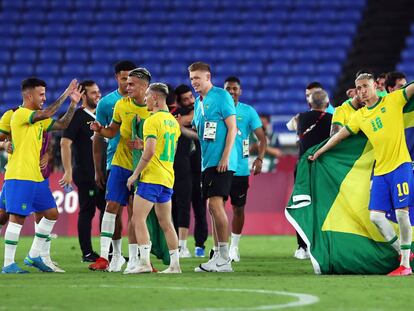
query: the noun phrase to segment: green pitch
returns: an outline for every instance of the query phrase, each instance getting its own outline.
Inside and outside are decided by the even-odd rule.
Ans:
[[[414,285],[414,277],[394,278],[383,276],[318,276],[314,274],[309,260],[302,261],[292,258],[295,246],[295,237],[263,236],[249,237],[243,236],[241,242],[241,262],[233,265],[235,273],[194,273],[193,269],[204,259],[194,258],[181,260],[183,275],[173,275],[148,274],[142,275],[123,275],[119,273],[90,272],[86,263],[80,263],[80,254],[77,239],[60,237],[52,241],[52,258],[68,272],[64,274],[40,273],[29,267],[31,274],[21,275],[0,275],[0,310],[46,310],[50,311],[71,310],[195,310],[199,311],[272,310],[286,309],[303,310],[410,310]],[[21,238],[16,257],[18,264],[24,267],[22,262],[31,244],[31,238]],[[158,270],[165,268],[160,262],[154,258],[153,263]],[[2,263],[4,249],[1,245],[0,254]],[[95,249],[100,249],[96,238]],[[126,243],[122,249],[127,250]]]

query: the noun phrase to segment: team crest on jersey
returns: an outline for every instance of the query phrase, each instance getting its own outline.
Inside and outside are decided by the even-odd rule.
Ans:
[[[381,110],[382,113],[385,113],[386,111],[386,107],[382,107]]]

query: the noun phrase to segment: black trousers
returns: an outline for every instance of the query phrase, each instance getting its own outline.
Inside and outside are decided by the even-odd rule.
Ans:
[[[101,224],[103,215],[105,210],[106,203],[105,198],[105,190],[100,189],[96,186],[95,182],[79,182],[75,184],[78,188],[79,203],[78,226],[78,236],[81,250],[83,255],[87,255],[93,251],[91,240],[92,220],[95,214],[96,208],[100,211],[100,224]]]
[[[201,172],[194,172],[187,174],[179,174],[176,178],[174,186],[174,193],[172,199],[172,213],[174,225],[178,233],[178,227],[189,228],[190,222],[190,208],[193,207],[194,216],[195,220],[194,231],[195,245],[204,248],[204,244],[208,236],[208,227],[206,217],[206,200],[202,197],[201,182]]]

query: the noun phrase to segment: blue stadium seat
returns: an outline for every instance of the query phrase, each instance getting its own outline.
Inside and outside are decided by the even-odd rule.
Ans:
[[[47,62],[45,63],[40,63],[36,65],[35,69],[34,73],[35,71],[36,76],[41,77],[57,76],[60,72],[60,65],[57,64],[52,62]]]
[[[37,55],[36,51],[24,49],[22,50],[15,50],[15,52],[13,54],[13,58],[14,62],[19,63],[32,63],[36,61],[37,59]]]
[[[113,69],[108,62],[104,62],[100,63],[99,62],[95,62],[95,63],[88,64],[86,67],[86,73],[88,76],[97,78],[98,77],[104,77],[109,75],[113,73]]]
[[[9,66],[9,71],[11,75],[16,76],[24,76],[28,77],[33,75],[33,65],[29,63],[14,63]]]
[[[79,49],[75,47],[75,49],[71,50],[67,50],[65,54],[65,61],[68,63],[76,62],[87,63],[90,59],[89,54],[90,54],[88,50],[84,49]]]
[[[38,59],[42,62],[54,63],[55,64],[60,64],[60,63],[63,59],[63,57],[64,53],[59,49],[47,48],[49,49],[44,49],[40,50]]]
[[[0,49],[0,61],[4,64],[9,63],[12,58],[12,55],[10,51],[8,50],[6,50]],[[7,67],[5,66],[0,66],[1,67]]]
[[[79,63],[65,63],[62,67],[61,69],[62,73],[64,76],[77,77],[81,76],[84,73],[85,69],[85,64]]]
[[[221,85],[227,76],[233,74],[241,77],[244,90],[243,98],[254,101],[262,109],[271,113],[290,113],[298,110],[304,101],[303,89],[307,82],[318,78],[331,91],[334,87],[354,36],[366,0],[345,1],[337,0],[258,1],[254,0],[233,1],[229,0],[196,1],[176,0],[165,1],[107,0],[90,0],[54,1],[46,0],[28,1],[2,1],[0,13],[0,58],[5,65],[0,67],[0,74],[8,76],[23,70],[26,76],[30,71],[54,82],[48,88],[52,94],[65,88],[72,77],[99,79],[101,90],[112,90],[115,86],[112,69],[114,62],[120,59],[133,59],[141,66],[147,66],[156,80],[164,79],[176,84],[188,81],[187,65],[197,60],[209,62],[212,67],[214,84]],[[414,36],[407,39],[407,49],[402,54],[400,67],[411,71],[413,62]]]
[[[16,107],[22,103],[22,100],[19,88],[15,88],[14,90],[8,90],[4,92],[3,93],[3,99],[2,104],[4,104],[8,106],[8,108]]]

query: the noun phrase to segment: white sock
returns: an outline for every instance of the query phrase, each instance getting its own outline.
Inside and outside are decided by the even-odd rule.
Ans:
[[[409,258],[411,250],[412,236],[412,229],[409,216],[409,212],[405,210],[400,209],[396,209],[396,216],[399,226],[400,230],[401,250],[401,265],[408,268],[410,267],[410,263]]]
[[[16,223],[10,222],[9,223],[6,229],[5,236],[5,244],[4,263],[4,267],[5,267],[15,262],[15,255],[18,242],[20,234],[22,227],[23,226]]]
[[[138,245],[140,254],[140,264],[142,265],[146,265],[146,266],[150,265],[150,256],[151,244],[147,244],[149,245]]]
[[[241,234],[239,234],[231,233],[231,247],[238,247],[240,238],[241,238]]]
[[[115,256],[120,256],[122,253],[122,239],[117,239],[119,240],[112,240],[113,254]]]
[[[179,267],[179,249],[169,250],[170,258],[170,267]]]
[[[188,248],[187,247],[187,240],[179,240],[179,248],[182,249]]]
[[[221,257],[226,260],[230,259],[229,258],[229,250],[228,243],[226,242],[218,242],[218,245],[220,257]]]
[[[50,259],[50,251],[51,243],[51,239],[50,234],[47,239],[45,241],[44,246],[40,253],[40,255],[43,259],[44,258]]]
[[[116,214],[108,213],[109,212],[104,212],[103,218],[102,220],[100,240],[101,248],[100,256],[108,260],[110,246],[115,228],[115,222]]]
[[[370,219],[376,226],[387,242],[389,242],[394,249],[399,253],[400,253],[400,244],[397,236],[394,229],[388,220],[385,216],[385,213],[381,212],[371,211],[370,214]]]
[[[56,220],[50,220],[43,217],[38,224],[34,239],[31,248],[29,252],[29,257],[34,258],[39,257],[42,251],[45,247],[45,243],[47,238],[49,237],[52,230],[56,222]]]
[[[40,253],[40,256],[43,258],[50,259],[51,261],[50,255],[51,239],[50,235],[49,235],[44,244],[44,246]],[[38,224],[35,222],[34,221],[35,232],[37,232]]]
[[[128,249],[129,247],[129,258],[136,257],[138,256],[138,244],[134,243],[135,244],[129,244]]]

